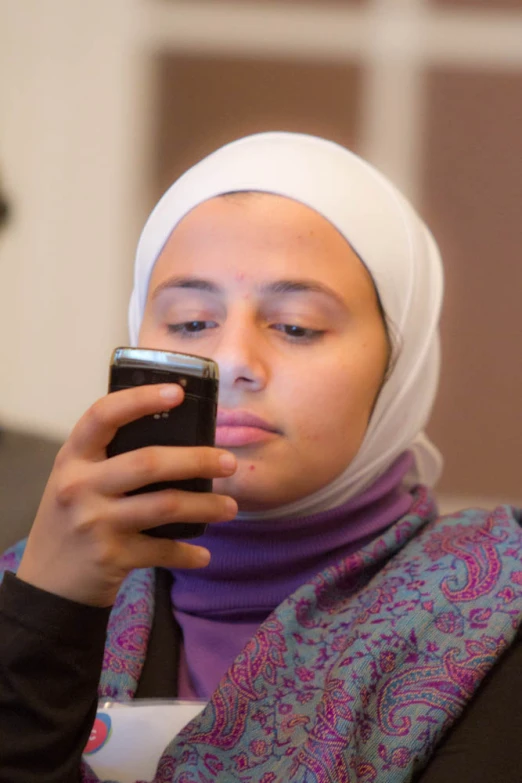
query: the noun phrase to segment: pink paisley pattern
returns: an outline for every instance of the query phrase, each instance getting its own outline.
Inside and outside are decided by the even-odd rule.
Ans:
[[[489,593],[496,582],[501,568],[500,558],[495,545],[504,534],[492,516],[487,517],[484,525],[479,528],[458,524],[449,529],[442,528],[439,533],[434,533],[426,548],[427,553],[437,559],[440,554],[454,555],[455,574],[445,578],[440,588],[452,603],[470,601],[479,595]]]
[[[380,780],[407,781],[424,764],[443,734],[455,720],[503,651],[511,644],[522,621],[522,512],[504,506],[491,513],[471,509],[440,520],[426,490],[418,489],[413,511],[365,548],[319,574],[288,597],[262,625],[226,673],[206,708],[171,742],[161,758],[153,783],[373,783]],[[133,697],[143,662],[153,612],[153,573],[143,571],[132,574],[123,586],[110,623],[100,695],[122,699]],[[86,764],[82,771],[84,783],[98,783]],[[4,563],[16,564],[21,548]]]
[[[378,721],[383,731],[392,736],[407,736],[411,730],[411,718],[406,714],[401,718],[400,713],[407,713],[410,706],[414,704],[423,704],[431,709],[438,708],[448,720],[455,719],[474,692],[476,686],[491,667],[504,648],[503,644],[493,640],[489,642],[474,642],[466,641],[466,656],[461,661],[461,652],[453,647],[444,653],[441,660],[430,666],[415,666],[396,674],[381,691],[378,701]]]
[[[154,572],[148,569],[134,571],[126,579],[111,613],[107,633],[108,643],[105,648],[102,677],[100,682],[99,691],[100,698],[106,698],[124,700],[133,698],[145,658],[151,625],[151,619],[154,607]]]

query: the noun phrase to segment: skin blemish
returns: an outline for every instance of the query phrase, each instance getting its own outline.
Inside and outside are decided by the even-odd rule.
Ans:
[[[255,465],[251,464],[249,467],[250,472],[251,471],[254,471],[255,469]]]
[[[235,277],[237,282],[241,282],[243,281],[245,277],[245,273],[241,272],[242,273],[237,273]]]

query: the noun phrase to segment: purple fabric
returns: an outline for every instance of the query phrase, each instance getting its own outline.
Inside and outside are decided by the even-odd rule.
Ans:
[[[222,525],[210,526],[198,542],[208,547],[212,554],[211,564],[205,569],[197,571],[175,571],[171,596],[176,620],[181,626],[184,642],[181,652],[179,675],[179,697],[184,698],[209,698],[225,672],[264,620],[285,598],[323,569],[358,550],[409,511],[413,502],[412,495],[403,486],[404,478],[412,466],[413,457],[407,451],[367,490],[336,509],[301,518],[261,521],[235,521]]]

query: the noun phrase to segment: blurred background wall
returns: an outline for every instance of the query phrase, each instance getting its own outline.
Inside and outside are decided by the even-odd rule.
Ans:
[[[446,456],[446,470],[439,489],[447,507],[469,502],[522,501],[522,263],[522,0],[242,0],[88,0],[0,0],[0,175],[13,212],[9,225],[0,237],[0,423],[62,438],[93,399],[104,393],[110,349],[126,341],[126,304],[131,285],[133,251],[141,224],[156,198],[185,167],[218,145],[245,133],[268,129],[300,130],[324,135],[354,148],[388,174],[416,204],[432,227],[444,254],[447,288],[443,327],[443,375],[430,433]]]

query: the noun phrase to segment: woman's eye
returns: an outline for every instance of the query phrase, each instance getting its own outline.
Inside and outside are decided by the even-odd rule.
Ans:
[[[324,334],[323,330],[312,329],[293,324],[274,324],[272,328],[283,333],[296,341],[311,341],[320,337]]]
[[[191,321],[183,322],[175,324],[168,324],[167,327],[169,332],[179,334],[186,336],[194,336],[208,329],[212,329],[217,327],[217,323],[213,321],[195,320]]]

